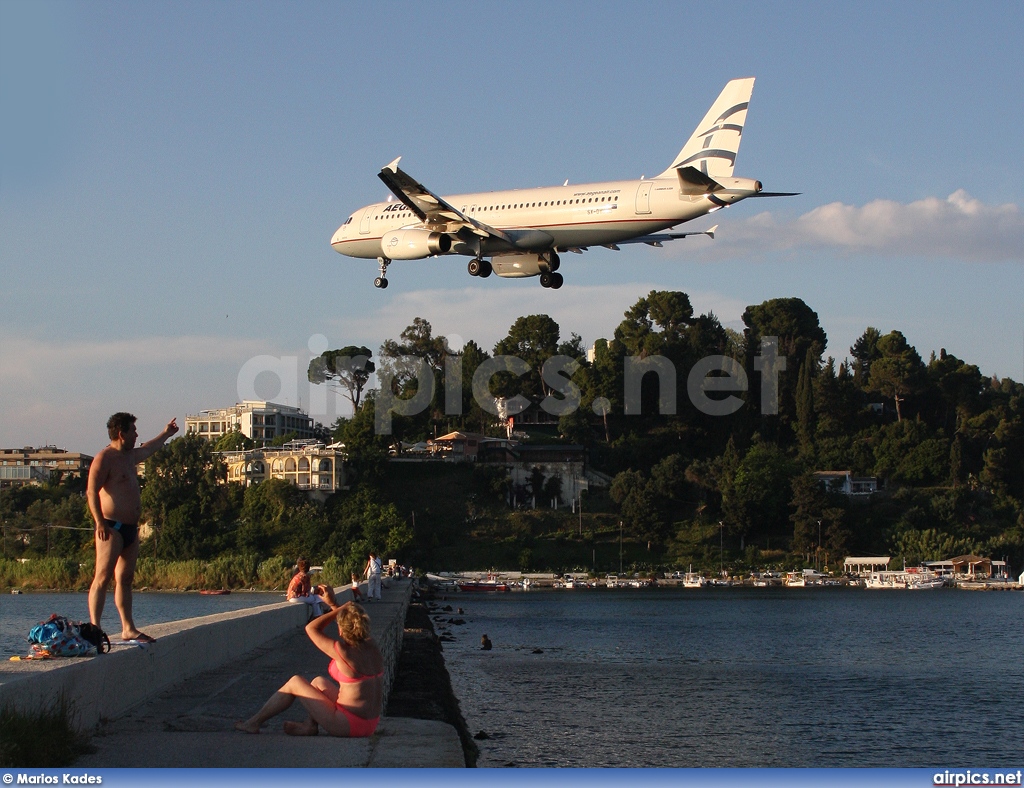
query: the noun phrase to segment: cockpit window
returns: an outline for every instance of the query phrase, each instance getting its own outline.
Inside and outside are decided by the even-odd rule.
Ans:
[[[353,216],[351,216],[344,222],[343,226],[348,224],[352,222],[353,218]]]

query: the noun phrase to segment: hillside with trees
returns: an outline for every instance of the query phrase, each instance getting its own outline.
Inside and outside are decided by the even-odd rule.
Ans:
[[[224,482],[224,469],[211,445],[191,435],[173,441],[147,463],[142,503],[154,533],[143,546],[143,557],[181,561],[247,555],[251,563],[300,554],[354,568],[371,547],[414,566],[431,569],[618,570],[725,566],[739,572],[761,567],[840,566],[844,554],[885,554],[910,564],[971,552],[1024,564],[1024,386],[1009,379],[997,380],[941,349],[925,358],[898,330],[867,327],[842,360],[823,356],[828,339],[813,309],[797,298],[772,299],[744,310],[742,334],[724,327],[714,314],[696,315],[685,292],[653,291],[626,310],[622,321],[594,344],[591,361],[580,337],[545,315],[520,316],[489,352],[472,340],[456,351],[420,317],[374,354],[366,347],[350,346],[328,351],[310,363],[310,382],[337,387],[353,403],[354,415],[333,425],[333,438],[346,444],[354,485],[319,504],[280,480],[244,489]],[[538,472],[514,498],[502,468],[484,463],[392,463],[388,458],[400,447],[456,430],[505,435],[498,399],[534,443],[584,445],[592,468],[612,479],[605,489],[594,485],[582,495],[582,511],[551,507],[558,490]],[[58,485],[0,491],[7,557],[42,556],[44,542],[17,537],[49,523],[91,524],[79,489]],[[879,493],[852,497],[828,489],[812,475],[817,471],[843,471],[880,480]],[[91,554],[91,532],[48,530],[47,554],[75,559]],[[764,353],[770,340],[781,357],[772,365]],[[510,507],[512,500],[536,502],[536,508]],[[381,434],[381,413],[386,410],[390,434]]]

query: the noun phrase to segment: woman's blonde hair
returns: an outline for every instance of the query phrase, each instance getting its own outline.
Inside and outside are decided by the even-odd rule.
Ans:
[[[341,637],[347,644],[354,645],[370,639],[370,620],[364,609],[353,601],[342,607],[338,613],[336,619]]]

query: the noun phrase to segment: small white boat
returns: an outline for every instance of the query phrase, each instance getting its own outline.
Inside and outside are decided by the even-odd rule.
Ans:
[[[692,572],[692,564],[691,564],[688,571],[683,575],[682,584],[683,588],[702,588],[706,585],[706,580],[702,574]]]
[[[865,579],[865,588],[879,590],[930,590],[943,587],[945,583],[944,578],[929,571],[913,568],[899,571],[883,571],[873,572]]]
[[[940,577],[935,577],[931,578],[916,578],[907,583],[907,590],[930,590],[944,587],[945,583],[944,579]]]
[[[805,587],[807,583],[805,575],[801,572],[788,572],[786,577],[785,584],[788,587]]]

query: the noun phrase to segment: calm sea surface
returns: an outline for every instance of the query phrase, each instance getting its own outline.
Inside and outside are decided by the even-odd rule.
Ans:
[[[24,655],[28,653],[27,634],[31,628],[54,612],[75,620],[89,620],[87,593],[25,593],[20,595],[0,594],[0,659],[7,661],[11,655]],[[137,625],[144,631],[149,625],[253,607],[285,601],[282,593],[260,593],[234,592],[228,595],[217,596],[188,593],[134,592],[133,597],[133,616]],[[120,635],[120,621],[115,607],[112,593],[108,593],[101,627],[113,638]]]
[[[845,766],[877,767],[1019,765],[1024,748],[1021,708],[1024,704],[1024,592],[915,591],[782,588],[699,590],[570,590],[498,595],[458,594],[444,602],[465,612],[433,613],[437,631],[449,631],[457,640],[443,644],[446,662],[471,733],[485,731],[489,738],[480,741],[480,766],[660,766],[664,767]],[[491,652],[478,649],[484,632],[494,644]],[[465,626],[448,625],[448,618],[463,618]]]

